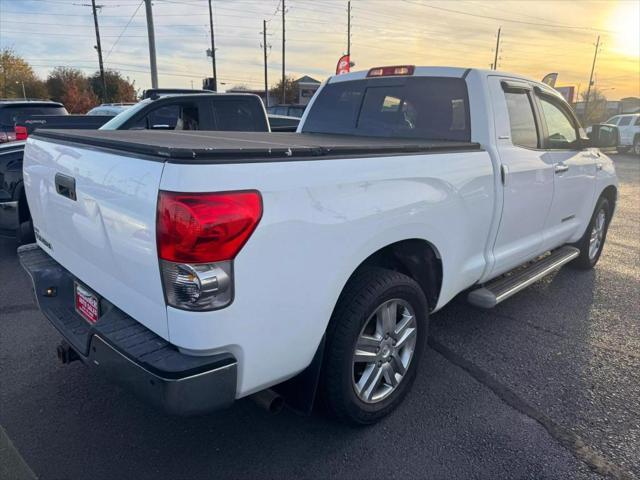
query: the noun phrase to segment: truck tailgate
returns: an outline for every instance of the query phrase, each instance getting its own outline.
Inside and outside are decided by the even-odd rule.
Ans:
[[[166,312],[157,256],[155,227],[158,191],[164,164],[160,162],[133,158],[80,146],[72,146],[33,138],[28,141],[24,157],[24,182],[38,243],[44,250],[88,287],[162,337],[168,339]]]

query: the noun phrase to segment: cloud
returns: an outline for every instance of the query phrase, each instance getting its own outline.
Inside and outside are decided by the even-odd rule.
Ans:
[[[586,85],[596,37],[600,33],[604,44],[597,66],[598,81],[615,90],[615,97],[639,95],[638,58],[622,55],[616,45],[619,36],[607,23],[623,4],[617,2],[457,1],[426,2],[422,0],[352,0],[352,56],[358,68],[366,69],[378,65],[404,63],[424,65],[446,65],[488,68],[493,60],[497,28],[502,27],[499,68],[539,78],[551,71],[559,71],[559,83]],[[11,46],[33,64],[36,71],[43,76],[56,65],[74,66],[90,72],[98,69],[91,9],[74,0],[24,0],[20,1],[0,0],[0,47]],[[269,77],[274,84],[280,76],[282,30],[280,0],[215,0],[214,13],[219,80],[230,85],[239,83],[258,88],[263,85],[262,20],[267,20],[269,55]],[[204,52],[210,47],[207,0],[153,0],[158,66],[162,86],[189,87],[192,81],[197,88],[203,77],[211,75],[211,61]],[[332,74],[338,57],[346,50],[346,0],[286,0],[286,71],[296,75],[309,74],[320,79]],[[147,34],[144,5],[140,6],[140,0],[101,0],[99,19],[106,66],[135,79],[137,87],[146,88],[150,86]]]

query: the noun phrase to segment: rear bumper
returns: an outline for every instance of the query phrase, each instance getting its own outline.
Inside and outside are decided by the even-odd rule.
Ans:
[[[22,265],[32,279],[35,295],[41,311],[58,330],[73,349],[84,362],[103,372],[107,377],[131,391],[148,402],[171,414],[182,415],[195,415],[205,413],[229,406],[235,399],[237,376],[237,361],[230,353],[224,353],[203,357],[184,355],[176,348],[104,299],[100,300],[101,317],[96,324],[89,324],[74,309],[74,283],[77,279],[34,243],[18,248],[18,254]]]

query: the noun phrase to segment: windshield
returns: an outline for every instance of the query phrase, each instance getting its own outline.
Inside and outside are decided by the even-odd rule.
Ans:
[[[431,140],[471,141],[470,127],[467,89],[465,80],[458,78],[430,77],[388,77],[371,79],[328,83],[319,94],[309,112],[302,132],[372,136],[390,138],[418,138]]]
[[[32,106],[20,105],[10,105],[0,108],[0,127],[7,128],[13,129],[17,118],[32,115],[68,115],[66,109],[59,105],[53,104],[51,105],[36,105]]]
[[[152,102],[154,101],[150,99],[145,99],[122,112],[118,114],[113,118],[103,125],[99,130],[116,130],[120,128],[123,124]]]

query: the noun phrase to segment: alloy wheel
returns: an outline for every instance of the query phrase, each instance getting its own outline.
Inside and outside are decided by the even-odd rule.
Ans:
[[[417,336],[417,324],[415,312],[406,301],[399,299],[392,299],[382,303],[366,321],[356,341],[353,356],[353,387],[359,399],[366,403],[376,403],[382,401],[394,392],[407,373],[414,354]]]

